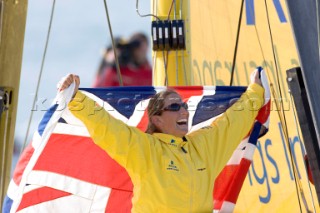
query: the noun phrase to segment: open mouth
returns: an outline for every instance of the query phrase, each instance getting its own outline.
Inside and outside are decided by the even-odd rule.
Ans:
[[[177,124],[180,125],[187,125],[187,121],[188,123],[187,119],[181,119],[177,121]]]

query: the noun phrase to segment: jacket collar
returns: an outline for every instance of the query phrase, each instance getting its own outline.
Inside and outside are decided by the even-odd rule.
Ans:
[[[153,136],[154,136],[160,140],[161,141],[165,143],[175,145],[173,144],[183,146],[187,141],[185,137],[182,138],[174,136],[169,134],[161,133],[154,133]]]

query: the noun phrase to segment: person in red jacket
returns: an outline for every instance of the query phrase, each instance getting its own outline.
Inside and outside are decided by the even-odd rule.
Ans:
[[[148,40],[146,36],[142,33],[135,33],[130,37],[129,41],[125,41],[124,39],[118,38],[115,41],[116,45],[116,49],[118,56],[120,68],[121,75],[123,82],[123,86],[148,86],[152,85],[152,68],[147,58],[148,46]],[[108,47],[105,54],[99,69],[98,74],[94,83],[92,87],[97,87],[120,86],[118,76],[115,64],[115,60],[113,50],[111,47]]]

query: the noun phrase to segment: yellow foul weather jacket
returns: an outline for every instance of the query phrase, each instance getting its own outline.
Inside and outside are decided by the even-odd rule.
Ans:
[[[148,134],[134,127],[129,126],[114,118],[104,110],[94,111],[95,105],[94,101],[78,91],[73,101],[69,103],[69,110],[86,125],[94,142],[104,150],[122,166],[126,169],[134,185],[132,204],[132,212],[159,212],[163,213],[178,212],[212,212],[213,206],[213,200],[212,196],[215,179],[229,159],[239,143],[250,130],[258,112],[257,105],[263,106],[263,88],[256,84],[250,84],[247,90],[235,104],[209,126],[193,132],[181,138],[162,133]]]

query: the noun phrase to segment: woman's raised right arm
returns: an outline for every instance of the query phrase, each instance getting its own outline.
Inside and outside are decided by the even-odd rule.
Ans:
[[[151,152],[150,151],[151,145],[150,140],[152,136],[143,132],[136,128],[128,125],[110,115],[103,107],[80,91],[78,89],[80,83],[80,79],[78,75],[69,74],[60,81],[59,89],[62,90],[68,88],[74,81],[76,84],[73,100],[68,105],[69,109],[73,115],[82,121],[87,128],[95,144],[96,144],[104,150],[121,165],[127,169],[131,169],[139,167],[142,171],[145,168],[147,160]]]

